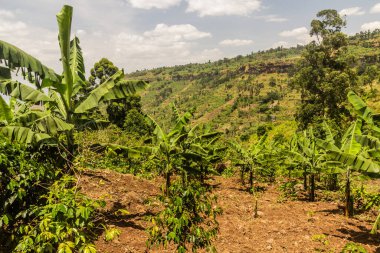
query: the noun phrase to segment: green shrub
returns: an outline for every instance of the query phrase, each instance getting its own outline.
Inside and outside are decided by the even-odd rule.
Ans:
[[[25,221],[29,210],[30,206],[41,203],[40,195],[47,193],[46,188],[58,177],[59,172],[54,170],[53,166],[49,162],[39,163],[36,159],[38,155],[31,155],[22,145],[16,144],[12,144],[8,141],[0,137],[0,235],[0,248],[10,249],[13,246],[17,237],[13,240],[15,231],[17,231],[19,224]]]
[[[96,214],[95,210],[104,204],[103,202],[95,202],[81,194],[76,187],[76,178],[64,174],[50,162],[42,159],[44,155],[37,152],[30,153],[21,145],[8,142],[0,137],[0,252],[56,252],[70,252],[74,251],[92,253],[96,251],[91,242],[95,237],[97,225],[94,220]]]
[[[101,201],[94,201],[79,192],[75,186],[76,178],[65,175],[50,186],[47,194],[40,197],[47,202],[43,205],[34,205],[28,210],[27,214],[31,219],[28,223],[20,225],[17,231],[20,238],[14,252],[52,252],[58,249],[58,252],[66,253],[77,252],[96,252],[95,246],[90,242],[97,237],[96,232],[100,232],[101,226],[95,222],[96,209],[100,207],[104,207],[105,203]]]
[[[153,226],[148,229],[149,235],[150,236],[147,242],[148,247],[155,245],[163,245],[164,247],[173,242],[176,246],[177,253],[186,253],[190,244],[192,252],[196,252],[199,249],[206,248],[211,251],[216,251],[212,245],[212,241],[216,236],[218,232],[218,224],[216,220],[216,215],[221,213],[220,209],[213,207],[216,201],[215,197],[210,195],[209,189],[204,186],[200,183],[195,181],[191,182],[184,186],[181,182],[177,181],[169,187],[169,192],[168,196],[160,196],[160,201],[165,205],[165,209],[152,219]]]

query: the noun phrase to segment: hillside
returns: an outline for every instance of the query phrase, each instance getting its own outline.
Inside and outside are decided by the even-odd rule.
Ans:
[[[288,85],[290,76],[305,47],[299,46],[290,49],[278,48],[229,59],[226,58],[215,62],[210,62],[203,64],[191,64],[180,66],[160,68],[135,72],[127,75],[127,77],[149,81],[150,85],[142,97],[143,107],[146,113],[152,116],[158,121],[167,125],[170,120],[170,103],[174,102],[181,111],[195,109],[195,123],[204,123],[209,122],[217,128],[224,131],[230,136],[240,135],[243,140],[247,140],[251,134],[256,132],[258,126],[264,125],[270,129],[276,125],[274,134],[281,132],[289,136],[295,128],[294,115],[300,97],[298,92]],[[379,33],[361,33],[349,38],[348,54],[353,57],[353,66],[360,75],[365,66],[379,63],[380,51],[379,47],[380,43]],[[377,104],[371,104],[377,109]],[[358,82],[362,82],[360,77]]]

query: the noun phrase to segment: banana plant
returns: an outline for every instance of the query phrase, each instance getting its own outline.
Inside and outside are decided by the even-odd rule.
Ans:
[[[254,144],[248,149],[243,148],[242,146],[235,142],[228,142],[229,146],[236,152],[237,158],[233,160],[234,164],[240,167],[241,173],[241,180],[244,185],[244,177],[246,172],[250,173],[249,174],[249,180],[250,190],[253,191],[253,185],[254,177],[257,176],[258,170],[263,167],[267,160],[266,153],[266,145],[265,145],[268,135],[264,134],[257,143]]]
[[[327,165],[325,153],[317,146],[317,140],[314,134],[312,127],[304,131],[302,135],[293,137],[291,148],[288,152],[294,162],[298,164],[302,168],[303,172],[304,182],[304,187],[306,191],[307,187],[309,190],[309,201],[315,201],[315,175],[321,172]],[[309,188],[307,185],[307,176],[309,176]]]
[[[362,147],[368,147],[367,153],[371,158],[378,159],[380,156],[380,139],[379,141],[380,135],[380,115],[374,112],[355,92],[351,91],[348,94],[348,99],[354,109],[356,115],[365,122],[370,129],[371,133],[366,135],[357,135],[355,136],[357,143],[358,141]],[[378,229],[380,228],[380,213],[375,222],[371,231],[372,234],[376,234]],[[374,172],[379,173],[378,171]]]
[[[380,114],[375,113],[355,92],[351,91],[349,91],[347,97],[354,110],[356,116],[366,123],[370,128],[373,132],[373,133],[376,137],[380,137]]]
[[[351,174],[353,170],[362,173],[379,173],[380,169],[378,163],[370,157],[370,151],[374,154],[374,150],[368,150],[358,139],[358,137],[362,136],[362,119],[357,119],[347,130],[339,142],[332,139],[318,140],[318,145],[325,150],[330,160],[342,163],[345,167],[346,178],[345,189],[345,214],[348,218],[353,215],[353,202],[351,194]]]
[[[0,100],[0,114],[6,126],[2,127],[2,132],[11,139],[29,144],[37,143],[43,140],[49,140],[57,143],[60,135],[66,135],[66,146],[70,152],[74,152],[74,144],[73,131],[79,129],[81,125],[92,120],[88,113],[102,102],[125,97],[145,87],[146,83],[141,81],[130,81],[124,80],[124,75],[121,70],[115,74],[88,94],[84,100],[77,101],[75,96],[86,87],[84,60],[78,37],[71,38],[71,27],[73,10],[71,6],[65,5],[57,15],[58,31],[58,37],[63,73],[60,75],[41,63],[39,60],[13,45],[0,40],[0,62],[5,65],[0,72],[0,93],[11,97],[20,102],[22,109],[6,107]],[[21,72],[24,78],[30,84],[25,84],[10,78],[10,72]],[[17,109],[17,113],[9,118],[9,109]]]
[[[184,142],[184,153],[181,155],[185,157],[186,165],[184,168],[187,174],[193,174],[197,179],[198,177],[202,184],[207,176],[213,174],[215,175],[219,173],[214,170],[215,165],[219,162],[223,160],[223,153],[228,147],[221,147],[216,144],[220,138],[223,132],[213,131],[210,126],[206,125],[195,125],[188,133],[187,137]]]

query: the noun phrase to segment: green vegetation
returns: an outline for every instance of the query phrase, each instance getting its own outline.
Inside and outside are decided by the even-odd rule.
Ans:
[[[218,218],[223,215],[214,189],[221,190],[220,175],[235,177],[239,172],[243,188],[248,179],[253,218],[248,215],[249,211],[244,210],[247,220],[261,218],[258,210],[259,192],[264,192],[269,185],[282,192],[280,203],[288,198],[292,201],[322,201],[327,198],[344,205],[344,214],[347,218],[365,213],[372,224],[372,230],[360,233],[376,234],[380,227],[380,193],[370,187],[379,178],[380,136],[380,108],[377,89],[379,85],[379,56],[380,31],[367,32],[348,37],[340,31],[347,24],[335,10],[321,10],[311,24],[311,34],[317,39],[308,45],[287,49],[279,48],[204,64],[194,64],[134,72],[127,75],[105,57],[97,62],[86,81],[83,58],[78,37],[70,38],[73,7],[64,6],[57,16],[63,73],[59,75],[35,58],[10,44],[0,41],[0,93],[8,98],[0,97],[0,252],[96,252],[96,242],[103,238],[106,244],[123,239],[123,230],[116,227],[119,223],[139,227],[129,222],[134,216],[142,217],[147,234],[146,248],[162,247],[179,252],[216,251],[215,242],[219,232]],[[150,191],[145,200],[138,194],[139,207],[151,205],[149,212],[129,215],[130,202],[124,207],[120,202],[120,198],[129,198],[131,193],[123,190],[123,196],[115,201],[110,195],[91,198],[78,186],[82,176],[92,170],[100,171],[104,168],[163,183],[160,193]],[[330,245],[330,236],[318,232],[309,239],[320,246],[317,250],[322,251]],[[341,252],[367,252],[361,245],[349,242]],[[114,183],[104,175],[96,177],[96,190],[100,190],[105,183]],[[14,80],[15,71],[21,71],[27,85]],[[311,210],[306,213],[310,222],[317,211]],[[111,207],[103,199],[114,201]],[[146,88],[141,94],[135,94],[141,88]]]

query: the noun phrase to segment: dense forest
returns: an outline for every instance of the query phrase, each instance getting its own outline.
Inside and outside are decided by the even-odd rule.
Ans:
[[[63,73],[59,74],[16,46],[0,40],[0,229],[0,252],[84,252],[368,252],[378,252],[380,248],[380,178],[380,105],[379,101],[380,67],[380,30],[361,32],[351,37],[342,32],[347,22],[335,10],[329,9],[318,12],[310,24],[310,34],[314,40],[307,45],[288,48],[280,47],[210,62],[142,70],[127,74],[107,58],[100,59],[86,76],[84,58],[79,38],[72,35],[73,7],[65,5],[57,15],[58,42]]]

